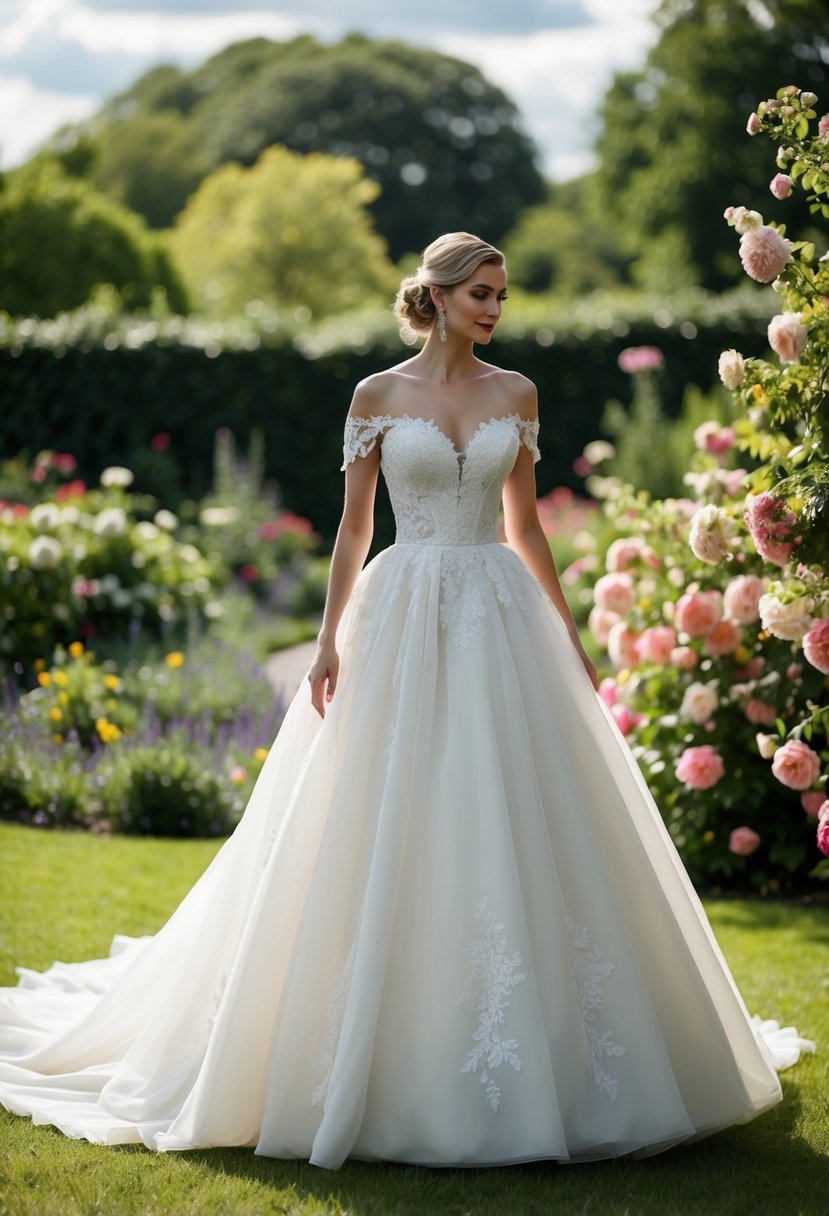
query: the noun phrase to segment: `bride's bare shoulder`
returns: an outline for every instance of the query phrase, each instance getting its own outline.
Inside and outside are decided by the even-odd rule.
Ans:
[[[538,397],[536,385],[528,378],[522,374],[514,371],[493,368],[498,391],[511,411],[517,412],[523,417],[532,419],[537,417],[538,409]]]
[[[393,415],[396,411],[397,398],[404,384],[404,376],[401,371],[406,365],[405,363],[395,367],[369,375],[358,383],[355,389],[349,411],[349,416],[365,417],[377,415]]]

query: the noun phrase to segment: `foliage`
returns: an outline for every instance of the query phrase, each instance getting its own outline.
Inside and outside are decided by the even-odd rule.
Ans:
[[[285,321],[268,312],[223,323],[151,313],[130,318],[112,311],[110,299],[100,295],[92,305],[49,322],[0,320],[0,394],[5,402],[1,443],[10,457],[22,449],[69,448],[93,476],[116,456],[140,477],[140,487],[172,505],[202,497],[210,487],[215,431],[229,426],[244,446],[258,427],[265,437],[267,478],[275,479],[286,502],[328,540],[333,537],[342,509],[342,422],[354,384],[364,376],[401,360],[401,345],[389,310],[337,317],[313,327]],[[543,460],[537,467],[539,493],[579,483],[571,467],[572,455],[597,434],[604,401],[624,394],[628,380],[617,364],[619,352],[631,343],[660,345],[666,357],[662,392],[669,411],[680,402],[683,386],[690,381],[708,388],[718,352],[737,336],[748,354],[765,350],[765,327],[775,304],[760,293],[734,293],[721,299],[699,292],[679,296],[600,293],[572,302],[514,292],[488,356],[500,365],[520,369],[539,385]],[[381,485],[374,544],[387,545],[393,536],[391,513]]]
[[[110,283],[119,289],[126,307],[148,306],[155,288],[163,288],[174,307],[180,310],[188,305],[186,296],[159,237],[148,232],[142,219],[97,191],[84,180],[71,177],[56,162],[43,159],[5,175],[0,186],[0,299],[5,310],[14,315],[48,317],[83,304],[96,284]]]
[[[735,283],[741,274],[735,251],[719,224],[726,204],[746,204],[766,189],[767,176],[758,147],[741,139],[750,97],[775,87],[780,78],[803,79],[818,92],[829,77],[825,37],[825,5],[822,0],[771,0],[749,5],[740,0],[664,0],[656,15],[663,32],[641,71],[618,75],[603,101],[595,215],[612,214],[633,264],[633,279],[650,287],[700,285],[716,289]],[[808,220],[808,211],[802,206],[792,215],[802,227]]]
[[[114,156],[112,143],[121,136],[117,158],[119,195],[138,211],[151,200],[153,219],[167,227],[186,202],[189,174],[201,163],[207,172],[231,161],[252,165],[266,148],[279,143],[298,153],[320,153],[357,159],[381,189],[373,208],[379,230],[389,243],[394,258],[421,248],[439,232],[465,227],[498,241],[511,227],[520,211],[543,196],[543,184],[534,160],[534,148],[522,130],[515,105],[474,66],[440,53],[353,34],[330,46],[306,35],[281,43],[259,38],[229,46],[188,74],[169,67],[155,68],[109,104],[87,126],[101,141],[101,175]],[[150,114],[165,115],[158,150],[146,161],[131,150],[130,139],[146,142],[151,129],[142,121]],[[179,166],[171,162],[172,149],[182,147]],[[173,115],[181,123],[180,141],[174,136]]]
[[[575,1173],[546,1162],[492,1170],[430,1170],[351,1161],[339,1172],[324,1172],[303,1162],[274,1160],[239,1148],[155,1155],[138,1146],[120,1150],[73,1140],[0,1111],[4,1151],[0,1164],[0,1183],[7,1206],[18,1216],[42,1216],[51,1209],[49,1196],[59,1193],[61,1216],[84,1216],[102,1206],[119,1216],[147,1216],[149,1193],[154,1212],[225,1212],[243,1216],[342,1216],[346,1213],[393,1212],[400,1216],[455,1216],[461,1210],[483,1216],[550,1211],[553,1188],[555,1211],[563,1216],[584,1212],[586,1194],[601,1216],[745,1216],[820,1216],[824,1208],[829,1126],[825,1117],[826,1067],[829,1010],[822,985],[814,981],[828,966],[824,906],[752,900],[707,900],[704,907],[748,1009],[804,1029],[820,1046],[781,1077],[785,1101],[755,1121],[647,1160],[582,1163]],[[217,840],[176,841],[44,832],[0,824],[3,898],[0,902],[0,960],[3,985],[16,983],[15,966],[44,970],[54,961],[105,957],[114,931],[136,937],[157,932],[221,847]]]
[[[160,837],[202,836],[225,836],[230,832],[243,807],[239,798],[212,772],[209,753],[205,750],[184,749],[173,741],[158,746],[124,749],[101,767],[103,805],[116,831]]]
[[[0,639],[0,655],[6,662],[30,660],[50,651],[55,644],[98,635],[127,638],[136,627],[154,635],[205,611],[217,587],[227,580],[227,570],[207,560],[195,545],[177,541],[171,531],[179,523],[170,512],[156,512],[154,520],[138,517],[155,507],[126,492],[133,475],[125,468],[115,467],[103,471],[101,487],[90,490],[79,479],[68,483],[51,498],[29,509],[22,503],[3,503],[0,507],[0,583],[4,607],[5,628]]]
[[[252,299],[309,320],[348,310],[391,290],[394,275],[366,208],[378,192],[376,184],[366,179],[356,159],[318,154],[299,155],[283,147],[269,147],[251,169],[229,163],[204,180],[179,217],[172,240],[175,256],[199,306],[222,316],[242,311]]]
[[[96,663],[94,654],[77,639],[67,649],[56,647],[51,665],[47,668],[43,660],[35,662],[38,686],[21,698],[20,710],[24,719],[31,723],[38,723],[43,730],[51,731],[54,743],[60,744],[69,736],[86,748],[94,742],[112,742],[134,729],[138,719],[139,707],[134,698],[123,696],[125,682],[117,675],[114,663]]]

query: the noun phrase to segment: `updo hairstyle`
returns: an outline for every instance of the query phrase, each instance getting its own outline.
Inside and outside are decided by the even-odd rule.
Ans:
[[[453,232],[440,236],[422,251],[421,264],[416,273],[403,279],[395,299],[394,312],[403,341],[410,345],[430,330],[436,317],[436,309],[430,294],[430,286],[451,289],[468,279],[480,265],[485,263],[504,264],[504,256],[498,249],[474,235],[464,232]]]

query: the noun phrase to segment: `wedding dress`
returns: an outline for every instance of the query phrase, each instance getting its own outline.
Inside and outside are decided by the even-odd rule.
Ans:
[[[523,442],[538,460],[537,423],[511,414],[483,421],[461,453],[432,419],[387,416],[347,421],[343,469],[377,443],[396,519],[396,541],[362,570],[338,630],[341,680],[323,721],[313,710],[306,681],[291,704],[241,823],[167,923],[151,938],[114,937],[109,958],[54,965],[42,974],[19,968],[19,986],[0,990],[0,1101],[11,1111],[97,1143],[141,1142],[158,1151],[234,1145],[335,1169],[349,1156],[436,1165],[491,1165],[543,1158],[567,1161],[649,1153],[754,1117],[782,1097],[775,1069],[793,1062],[804,1044],[794,1029],[752,1022],[638,768],[578,659],[559,613],[518,556],[498,539],[500,493]]]

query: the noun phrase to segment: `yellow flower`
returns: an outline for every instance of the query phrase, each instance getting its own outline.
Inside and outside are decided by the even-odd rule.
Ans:
[[[714,832],[712,830],[708,830],[703,833],[702,839],[706,843],[710,843],[714,840],[715,836]]]
[[[652,606],[652,600],[646,597],[639,600],[639,605],[638,605],[641,610],[646,611]]]
[[[165,663],[171,668],[179,668],[183,666],[185,659],[183,653],[175,651],[165,655]]]
[[[34,661],[34,671],[38,674],[42,673],[45,668],[45,661],[42,659],[38,659]]]
[[[122,733],[119,727],[105,718],[100,718],[96,720],[96,729],[103,743],[107,743],[115,741],[120,738]]]
[[[628,669],[621,669],[616,675],[615,679],[617,684],[622,685],[626,683],[631,678],[631,671]]]
[[[744,664],[751,658],[751,652],[744,646],[739,646],[734,653],[734,658],[737,663]]]
[[[260,764],[265,762],[269,753],[269,749],[263,747],[255,749],[254,757]]]
[[[761,630],[757,635],[758,640],[763,643],[769,640],[772,635],[768,630]]]
[[[121,738],[122,733],[119,727],[115,724],[109,724],[108,739],[107,741],[115,741]]]
[[[54,733],[52,737],[55,744],[61,744],[64,740],[64,736],[58,733]]]
[[[53,679],[55,684],[61,687],[65,687],[68,683],[68,678],[65,672],[61,670],[59,670],[54,673]]]
[[[57,699],[59,704],[65,707],[68,703],[68,695],[64,692],[60,692]]]
[[[55,706],[50,709],[49,714],[50,719],[55,722],[59,722],[62,718],[62,713],[61,709]]]
[[[73,641],[68,648],[68,652],[73,659],[78,659],[84,654],[84,644],[79,641]]]
[[[753,386],[751,391],[756,401],[761,404],[767,404],[767,397],[761,384],[758,383]]]
[[[112,674],[107,674],[104,678],[104,683],[107,688],[113,691],[119,691],[121,687],[121,683],[120,678]]]
[[[41,687],[49,687],[51,680],[49,673],[45,671],[38,672],[38,682]]]

